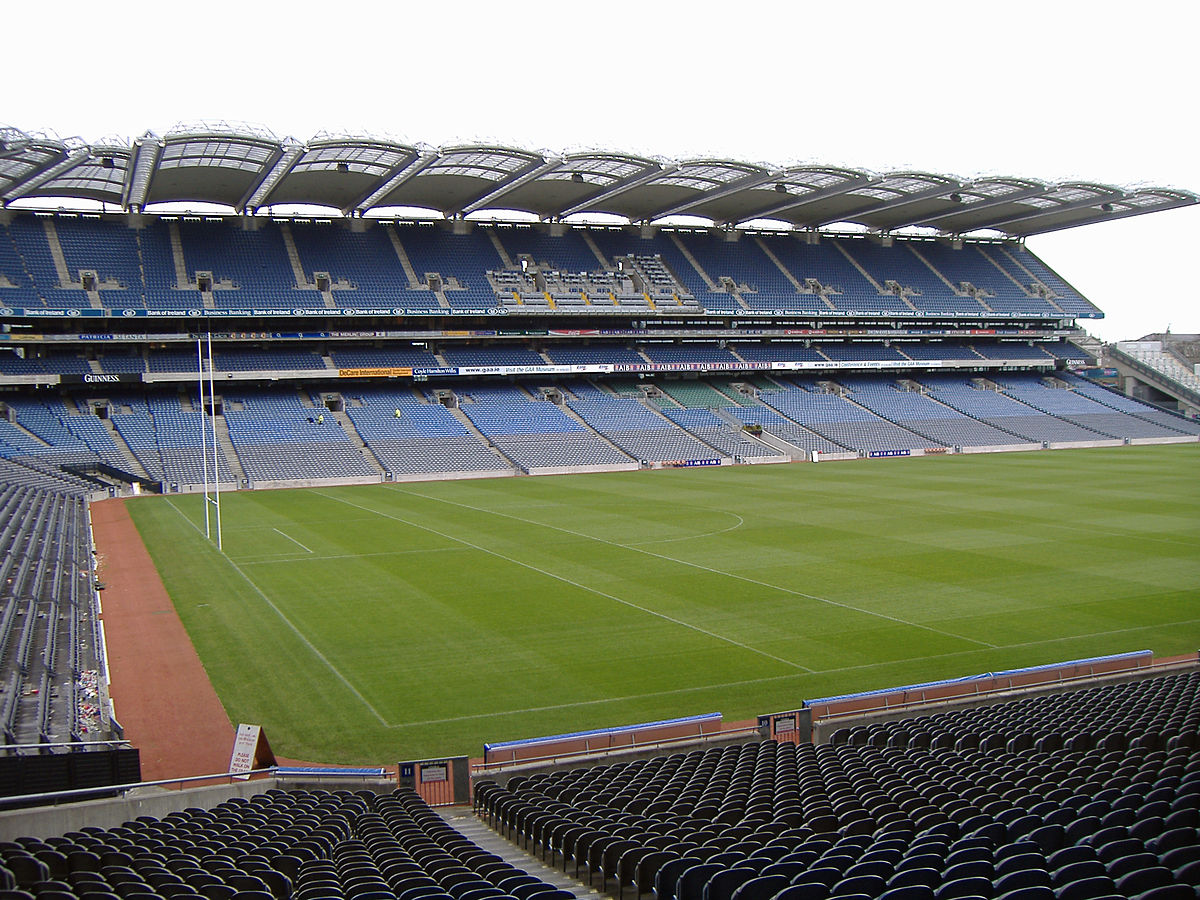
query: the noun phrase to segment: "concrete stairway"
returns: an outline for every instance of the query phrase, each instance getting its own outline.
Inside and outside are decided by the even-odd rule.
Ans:
[[[522,849],[499,835],[473,814],[469,807],[443,807],[436,810],[450,825],[482,849],[500,856],[505,861],[547,883],[568,891],[579,898],[586,898],[603,896],[596,889],[586,886],[559,870],[548,866],[536,856]]]
[[[114,443],[122,454],[127,471],[152,481],[152,477],[139,460],[115,426],[111,419],[103,419],[103,423]]]
[[[246,483],[246,474],[237,455],[236,450],[230,438],[227,423],[223,415],[213,418],[215,426],[212,433],[215,433],[218,444],[223,451],[231,472],[237,480],[239,486]]]
[[[350,418],[344,411],[332,411],[332,416],[340,424],[347,435],[369,465],[381,476],[385,476],[387,471],[373,451],[366,443]]]

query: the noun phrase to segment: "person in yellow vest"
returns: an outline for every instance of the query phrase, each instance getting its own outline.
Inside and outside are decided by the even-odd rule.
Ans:
[[[318,415],[317,420],[317,424],[319,425],[323,425],[324,421],[324,417],[323,413],[322,413]]]

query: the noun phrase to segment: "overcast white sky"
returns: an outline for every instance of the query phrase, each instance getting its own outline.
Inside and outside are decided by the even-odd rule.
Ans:
[[[432,145],[484,140],[557,152],[599,147],[678,159],[714,156],[778,165],[816,161],[882,171],[916,169],[968,177],[989,174],[1200,190],[1195,58],[1200,6],[1191,0],[1129,4],[1033,2],[783,2],[612,0],[593,2],[313,2],[99,3],[67,0],[53,4],[9,4],[4,17],[6,81],[0,123],[96,142],[107,136],[128,138],[198,119],[254,123],[302,141],[323,130],[389,136]],[[1134,338],[1153,331],[1200,332],[1200,280],[1195,273],[1200,206],[1031,238],[1028,245],[1105,311],[1107,319],[1084,326],[1106,340]]]

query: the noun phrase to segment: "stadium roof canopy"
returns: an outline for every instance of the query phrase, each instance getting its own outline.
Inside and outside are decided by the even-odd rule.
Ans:
[[[248,127],[205,124],[177,127],[162,137],[149,133],[133,141],[108,141],[90,145],[0,127],[0,205],[40,198],[91,200],[135,211],[157,203],[201,202],[226,206],[242,214],[281,204],[317,205],[355,216],[394,207],[421,208],[452,218],[487,211],[520,211],[550,220],[582,214],[610,214],[640,223],[676,216],[696,216],[724,226],[768,218],[806,229],[851,222],[882,233],[921,225],[950,235],[989,230],[1019,237],[1200,203],[1194,192],[1164,187],[1125,188],[1085,182],[1050,183],[1028,178],[990,176],[971,179],[920,171],[879,172],[825,165],[770,166],[717,158],[671,161],[603,151],[556,155],[502,146],[471,145],[429,148],[369,137],[319,135],[304,143]]]

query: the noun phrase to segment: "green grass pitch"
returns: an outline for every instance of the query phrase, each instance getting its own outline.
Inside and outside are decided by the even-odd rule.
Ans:
[[[719,711],[730,721],[796,707],[802,699],[1144,648],[1166,656],[1200,648],[1200,444],[1105,449],[399,484],[223,494],[224,555],[203,539],[203,499],[195,494],[134,500],[131,512],[218,693],[234,721],[262,723],[277,753],[292,758],[333,763],[376,763],[457,753],[480,755],[485,742]]]

